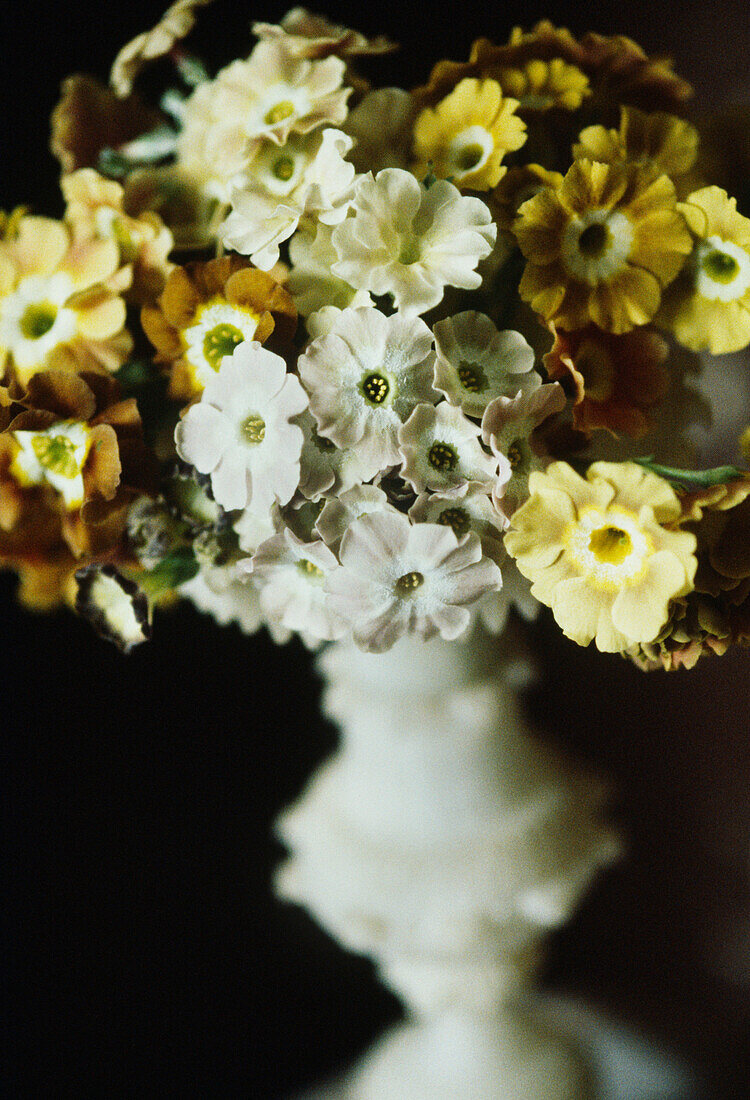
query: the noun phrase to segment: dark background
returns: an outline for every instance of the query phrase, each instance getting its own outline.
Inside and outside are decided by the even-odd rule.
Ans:
[[[297,643],[278,649],[264,636],[247,638],[185,608],[158,618],[153,642],[124,659],[69,614],[37,617],[17,609],[8,575],[0,578],[3,631],[2,736],[3,892],[7,926],[2,941],[8,1057],[2,1074],[9,1096],[156,1095],[281,1098],[353,1057],[400,1008],[374,979],[370,966],[339,951],[302,913],[272,901],[268,883],[282,851],[269,840],[270,824],[336,742],[317,712],[318,687],[307,652]],[[620,816],[631,838],[629,859],[598,884],[573,922],[553,943],[547,978],[552,987],[574,991],[671,1042],[703,1065],[713,1096],[736,1100],[750,1095],[748,836],[750,832],[750,661],[746,653],[707,662],[690,674],[643,676],[619,659],[580,651],[544,619],[532,630],[547,676],[529,701],[534,717],[568,752],[612,775],[620,793]],[[463,58],[479,33],[502,40],[512,25],[548,16],[577,32],[628,33],[651,51],[671,52],[683,74],[716,103],[750,100],[748,17],[743,3],[626,4],[454,3],[331,3],[329,16],[403,42],[402,52],[369,66],[377,83],[419,84],[439,56]],[[39,213],[61,214],[56,164],[47,151],[48,121],[62,77],[73,71],[106,74],[118,47],[155,21],[163,6],[155,0],[91,4],[78,0],[42,9],[7,0],[0,7],[0,207],[28,203]],[[218,0],[201,14],[198,38],[212,70],[250,49],[249,21],[279,19],[287,6],[269,1],[259,8]]]

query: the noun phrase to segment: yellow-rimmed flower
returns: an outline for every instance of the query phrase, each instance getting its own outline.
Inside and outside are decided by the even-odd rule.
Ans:
[[[693,168],[698,154],[699,134],[695,127],[683,119],[664,112],[646,113],[632,107],[621,107],[620,129],[609,129],[602,125],[587,126],[580,134],[578,142],[573,146],[573,156],[577,159],[585,158],[610,164],[627,163],[654,170],[656,175],[667,174],[675,183]]]
[[[38,371],[53,368],[115,369],[125,360],[133,343],[125,330],[126,308],[119,292],[128,288],[133,272],[120,266],[120,249],[114,240],[76,241],[67,225],[49,218],[26,216],[19,219],[15,232],[0,242],[0,367],[11,368],[14,379],[23,385]]]
[[[690,234],[676,206],[675,187],[665,174],[656,178],[648,170],[585,160],[575,161],[558,189],[544,189],[522,205],[513,229],[527,262],[518,291],[546,320],[571,331],[581,328],[591,321],[607,332],[621,333],[648,322],[659,309],[662,289],[677,276],[691,248]]]
[[[667,621],[672,601],[691,592],[697,564],[695,535],[672,528],[682,513],[677,495],[667,482],[634,463],[594,463],[583,479],[566,462],[555,462],[544,472],[530,475],[530,499],[514,513],[505,544],[522,574],[532,581],[532,594],[550,608],[566,636],[585,646],[593,640],[601,651],[617,652],[655,639]]]
[[[711,186],[693,192],[679,207],[694,237],[693,252],[682,274],[667,293],[657,320],[672,332],[678,341],[692,351],[707,350],[714,354],[737,351],[750,344],[750,220],[737,213],[736,200],[719,187]]]
[[[580,69],[558,57],[549,60],[533,59],[518,67],[501,69],[497,77],[504,94],[519,100],[519,110],[545,111],[555,108],[567,110],[576,110],[590,93],[588,78]]]
[[[430,167],[439,178],[450,178],[458,187],[485,190],[495,186],[507,170],[501,163],[504,154],[521,148],[526,139],[525,124],[515,113],[518,103],[516,99],[504,98],[500,85],[494,80],[465,79],[433,109],[428,107],[419,114],[414,127],[415,174],[420,178],[424,177]]]

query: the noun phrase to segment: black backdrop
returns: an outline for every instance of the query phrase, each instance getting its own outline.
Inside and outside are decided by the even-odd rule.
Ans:
[[[248,639],[185,608],[158,618],[154,641],[124,659],[68,613],[38,618],[16,608],[11,576],[0,577],[3,631],[2,770],[5,1011],[10,1051],[3,1074],[9,1095],[158,1095],[277,1098],[288,1094],[354,1056],[399,1009],[364,962],[343,954],[301,913],[272,901],[268,881],[281,850],[269,839],[270,823],[334,744],[334,734],[317,715],[317,685],[306,650],[296,644],[276,649],[264,635]],[[554,942],[547,980],[556,987],[575,990],[658,1033],[699,1058],[713,1083],[713,1094],[731,1099],[748,1095],[748,990],[725,948],[732,922],[748,910],[747,863],[750,704],[747,657],[730,657],[686,675],[643,677],[616,658],[594,658],[563,641],[544,619],[534,631],[548,676],[529,704],[565,749],[607,770],[618,782],[633,856],[595,888],[573,924]],[[512,24],[547,16],[574,29],[629,33],[650,50],[669,50],[698,87],[723,100],[750,97],[745,67],[750,37],[742,3],[661,5],[641,0],[628,4],[452,3],[331,3],[330,16],[402,41],[402,52],[371,67],[376,81],[420,83],[438,56],[464,57],[474,36],[504,37]],[[119,46],[157,19],[160,1],[68,0],[54,11],[7,0],[0,13],[1,207],[26,202],[40,213],[61,214],[56,165],[47,151],[48,118],[61,78],[75,70],[105,75]],[[258,8],[218,0],[201,15],[206,57],[214,68],[247,51],[251,18],[278,19],[286,7],[273,0]]]

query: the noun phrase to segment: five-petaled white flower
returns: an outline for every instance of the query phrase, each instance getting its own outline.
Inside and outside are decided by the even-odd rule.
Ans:
[[[227,510],[250,508],[255,511],[267,511],[276,500],[283,505],[290,500],[299,483],[303,433],[299,426],[288,422],[307,408],[307,396],[297,378],[287,373],[285,361],[256,342],[244,342],[238,346],[231,357],[225,357],[216,376],[209,380],[199,402],[191,406],[176,429],[175,438],[179,455],[202,473],[210,474],[212,488],[216,501]]]

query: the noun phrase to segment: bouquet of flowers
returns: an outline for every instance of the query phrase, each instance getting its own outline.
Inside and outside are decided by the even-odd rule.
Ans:
[[[295,7],[278,25],[255,23],[255,48],[214,75],[181,45],[205,0],[176,0],[156,27],[127,44],[114,62],[109,88],[82,74],[67,79],[52,119],[52,147],[61,163],[65,216],[57,221],[18,207],[0,221],[0,560],[20,576],[19,598],[36,609],[68,602],[125,651],[150,636],[153,610],[186,598],[219,620],[284,641],[296,631],[310,647],[350,636],[365,651],[383,652],[404,634],[462,638],[475,620],[500,633],[513,606],[528,619],[544,604],[573,641],[626,655],[645,669],[682,667],[750,640],[750,474],[741,464],[750,436],[723,441],[722,464],[702,469],[697,438],[711,415],[699,383],[706,362],[750,345],[750,223],[726,189],[730,169],[710,128],[703,134],[686,116],[691,89],[666,59],[649,57],[631,39],[589,33],[579,39],[545,21],[500,45],[479,38],[466,61],[439,60],[422,88],[371,87],[356,65],[396,48]],[[132,87],[147,66],[167,77],[159,105],[145,102]]]

